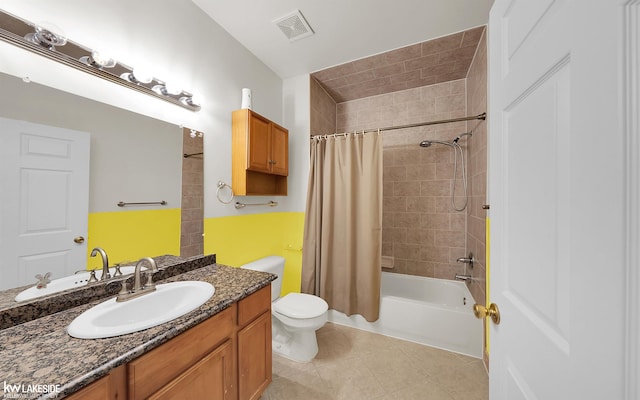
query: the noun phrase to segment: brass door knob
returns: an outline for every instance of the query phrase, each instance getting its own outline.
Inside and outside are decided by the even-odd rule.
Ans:
[[[488,309],[484,305],[475,304],[473,308],[474,315],[479,319],[483,319],[489,316],[493,322],[497,325],[500,323],[500,313],[498,307],[495,303],[491,303]]]
[[[84,243],[85,239],[84,237],[80,236],[76,237],[73,240],[75,243],[80,244]]]

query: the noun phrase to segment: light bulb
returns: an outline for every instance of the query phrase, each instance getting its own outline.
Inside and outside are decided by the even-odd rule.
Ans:
[[[146,83],[144,84],[151,82],[153,79],[152,75],[147,71],[144,69],[136,68],[132,71],[131,75],[132,73],[134,80],[138,83]]]
[[[202,102],[203,99],[201,95],[197,94],[194,94],[190,97],[189,102],[190,104],[194,106],[201,106]]]
[[[195,112],[196,111],[200,110],[201,106],[201,101],[202,97],[198,95],[194,94],[195,95],[191,95],[187,94],[189,95],[184,96],[179,99],[182,104],[195,108]]]
[[[29,33],[25,35],[25,39],[42,46],[51,50],[55,49],[55,46],[62,46],[66,44],[67,40],[62,33],[62,30],[52,23],[47,22],[43,22],[36,26],[35,27],[35,32]]]
[[[115,59],[111,58],[107,54],[99,52],[94,50],[91,54],[91,59],[92,63],[102,68],[109,68],[113,67],[117,64],[116,63]]]
[[[182,93],[182,88],[174,82],[169,81],[165,83],[164,87],[167,93],[171,95],[177,95],[181,93]]]

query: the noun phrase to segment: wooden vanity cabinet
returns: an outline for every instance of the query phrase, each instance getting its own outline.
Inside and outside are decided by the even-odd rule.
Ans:
[[[231,306],[125,365],[113,369],[109,374],[66,398],[74,400],[127,400],[150,399],[155,400],[190,399],[225,400],[258,400],[272,379],[271,306],[271,286],[268,285]]]
[[[169,400],[192,399],[226,400],[234,398],[233,387],[233,383],[235,376],[233,372],[233,347],[231,341],[227,340],[197,363],[148,398],[150,400]]]
[[[267,286],[254,294],[240,301],[238,305],[238,327],[237,340],[238,348],[239,400],[258,400],[272,380],[272,345],[271,314],[271,287]]]
[[[82,389],[66,397],[67,400],[127,400],[126,373],[126,365],[122,365],[114,369],[107,375],[90,384]]]
[[[288,158],[288,130],[249,109],[232,111],[232,187],[236,195],[287,195]]]
[[[204,397],[197,395],[205,390],[208,394],[203,398],[226,400],[235,399],[236,377],[233,352],[235,305],[225,310],[136,359],[128,363],[128,379],[129,399],[195,399]]]

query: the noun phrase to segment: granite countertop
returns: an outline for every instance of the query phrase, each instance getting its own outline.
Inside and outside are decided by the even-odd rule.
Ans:
[[[113,283],[126,279],[132,282],[132,275],[126,275],[121,278],[117,278],[107,281],[101,281],[85,285],[65,291],[55,293],[21,302],[16,302],[15,297],[19,292],[33,285],[5,290],[0,292],[0,330],[17,325],[67,309],[86,304],[94,300],[111,296],[117,293],[121,285]],[[216,255],[199,256],[187,259],[169,255],[153,257],[161,271],[157,279],[154,273],[154,281],[173,275],[216,263]]]
[[[23,302],[16,302],[14,297],[24,290],[34,286],[35,283],[32,284],[0,291],[0,310],[9,309],[7,308],[18,307],[27,304],[37,302],[42,300],[59,294],[60,292],[46,296],[34,298]],[[161,256],[153,257],[156,262],[158,268],[181,263],[185,261],[183,258],[171,255],[165,255]],[[135,260],[134,262],[123,262],[118,264],[123,266],[136,264]],[[76,288],[77,289],[82,289],[87,285]],[[59,277],[53,277],[50,279],[55,279]],[[109,267],[112,268],[113,264]]]
[[[276,277],[271,274],[213,264],[156,282],[163,283],[184,280],[195,280],[206,281],[214,285],[215,293],[209,301],[197,309],[183,316],[161,325],[135,333],[104,339],[78,339],[67,335],[66,328],[73,319],[86,310],[106,299],[101,299],[11,327],[0,330],[0,379],[7,385],[59,385],[60,392],[41,396],[41,398],[60,398],[74,392],[105,375],[112,369],[130,361],[227,308],[235,302],[268,285]],[[0,391],[8,398],[2,385]]]

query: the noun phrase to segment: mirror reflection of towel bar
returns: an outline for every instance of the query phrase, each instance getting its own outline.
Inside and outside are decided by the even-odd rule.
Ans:
[[[126,202],[120,201],[116,206],[123,207],[131,205],[166,205],[167,203],[166,201],[162,200],[163,201],[155,202]]]
[[[252,203],[254,204],[248,203],[250,204],[238,202],[235,203],[235,207],[236,209],[240,209],[249,206],[265,206],[274,207],[278,205],[278,203],[274,201],[271,201],[267,203]]]
[[[201,159],[203,157],[196,157],[198,156],[202,156],[203,154],[203,152],[196,152],[198,153],[193,153],[189,154],[185,153],[183,154],[183,158],[199,158]]]

